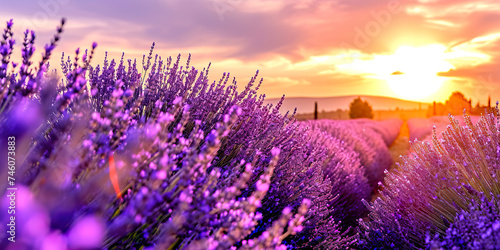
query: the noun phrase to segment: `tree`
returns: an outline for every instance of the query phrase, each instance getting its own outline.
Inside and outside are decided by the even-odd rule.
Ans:
[[[457,91],[458,92],[453,92],[452,94],[446,102],[446,106],[448,113],[452,114],[453,115],[457,115],[462,114],[464,109],[465,109],[470,112],[472,108],[471,106],[471,102],[465,98],[465,97],[462,93]]]
[[[349,116],[351,119],[358,118],[368,118],[372,119],[373,117],[373,111],[371,106],[367,101],[363,101],[359,96],[358,98],[354,99],[352,103],[350,105]]]
[[[318,104],[319,103],[315,102],[314,115],[314,119],[317,120],[318,118]]]

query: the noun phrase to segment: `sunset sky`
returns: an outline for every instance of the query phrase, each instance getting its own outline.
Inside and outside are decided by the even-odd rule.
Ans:
[[[2,22],[13,17],[18,45],[22,42],[22,31],[27,28],[36,30],[38,48],[49,42],[61,17],[67,17],[67,25],[53,62],[58,64],[62,50],[72,56],[76,47],[89,48],[94,40],[99,44],[95,63],[102,63],[104,51],[109,51],[109,57],[119,59],[122,50],[127,58],[141,58],[148,52],[152,42],[156,42],[155,52],[164,57],[182,55],[184,63],[188,53],[192,53],[192,65],[201,69],[212,62],[210,80],[218,80],[223,72],[230,72],[242,87],[258,69],[265,82],[260,91],[268,97],[279,97],[284,94],[289,97],[318,97],[352,95],[379,95],[419,101],[445,101],[453,91],[461,91],[475,103],[485,104],[489,93],[494,101],[500,99],[500,0],[422,0],[418,1],[376,0],[194,0],[132,1],[110,1],[40,0],[36,1],[11,1],[1,6],[0,15]]]

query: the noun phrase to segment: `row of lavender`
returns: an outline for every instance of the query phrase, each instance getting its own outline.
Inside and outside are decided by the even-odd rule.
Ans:
[[[153,47],[140,68],[134,60],[105,60],[102,66],[93,67],[90,63],[97,44],[82,54],[78,49],[74,58],[61,58],[63,78],[60,82],[48,68],[47,60],[59,40],[64,24],[64,19],[53,40],[45,48],[42,62],[35,66],[33,61],[35,33],[26,31],[22,47],[22,64],[9,61],[15,44],[12,32],[13,21],[8,22],[1,41],[0,94],[0,150],[7,153],[14,137],[16,167],[2,167],[0,175],[1,180],[15,178],[16,196],[15,243],[7,240],[11,235],[1,238],[0,247],[4,249],[80,249],[91,248],[124,249],[147,247],[160,249],[299,248],[317,247],[327,249],[344,248],[356,243],[355,230],[356,220],[368,213],[360,200],[369,198],[384,169],[390,165],[387,146],[399,133],[400,120],[378,124],[367,121],[336,123],[321,122],[300,125],[291,115],[279,114],[280,103],[275,107],[263,105],[264,95],[256,95],[262,80],[256,86],[257,73],[242,92],[237,92],[236,82],[226,73],[219,82],[208,83],[208,68],[199,71],[189,65],[181,66],[180,59],[153,57]],[[8,223],[9,199],[3,196],[1,216],[2,226]],[[7,154],[2,153],[0,160],[7,163]],[[2,181],[0,188],[6,190],[8,183]]]
[[[398,137],[402,123],[400,119],[393,119],[382,121],[375,121],[367,119],[356,119],[343,121],[337,120],[314,120],[303,122],[305,126],[310,127],[315,131],[325,132],[329,136],[333,137],[339,145],[338,147],[345,151],[352,151],[351,159],[360,163],[355,163],[361,166],[368,183],[372,190],[376,190],[379,182],[383,180],[385,171],[392,165],[392,159],[388,149],[394,140]],[[338,152],[340,150],[333,150]]]
[[[368,204],[370,221],[366,222],[360,221],[359,237],[359,249],[500,249],[500,185],[498,177],[500,172],[500,113],[497,105],[493,112],[485,111],[485,116],[477,117],[464,116],[456,118],[449,115],[447,126],[443,125],[443,117],[434,117],[428,120],[415,120],[409,121],[410,134],[416,137],[421,136],[424,140],[411,143],[411,154],[403,157],[404,163],[386,176],[385,183],[380,190],[381,195],[375,202]],[[432,131],[430,136],[426,136],[425,130]]]
[[[436,135],[439,137],[443,131],[445,131],[448,126],[450,126],[450,121],[448,116],[434,116],[426,119],[422,118],[412,118],[407,121],[410,139],[410,141],[418,140],[421,141],[428,141],[432,140],[433,130],[435,130]],[[463,116],[454,117],[462,127],[466,125],[466,121]],[[481,116],[469,116],[473,123],[477,123]]]

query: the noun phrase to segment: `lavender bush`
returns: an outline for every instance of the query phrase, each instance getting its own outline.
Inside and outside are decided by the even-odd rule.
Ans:
[[[367,180],[365,176],[365,170],[360,162],[359,155],[346,143],[330,136],[326,132],[313,129],[315,136],[310,139],[317,142],[328,149],[328,154],[324,163],[323,169],[324,173],[330,180],[334,189],[333,193],[339,195],[338,200],[343,202],[336,205],[337,207],[343,209],[337,209],[336,213],[341,213],[341,215],[334,216],[335,219],[341,220],[345,223],[349,222],[349,219],[356,219],[364,216],[364,209],[361,200],[370,198],[370,188]],[[352,222],[350,225],[354,225]]]
[[[482,204],[497,203],[491,198],[500,194],[500,188],[497,177],[499,162],[499,129],[498,125],[499,113],[498,108],[492,113],[488,113],[480,118],[476,125],[471,121],[470,117],[464,114],[465,126],[460,126],[459,122],[450,116],[451,123],[439,139],[434,130],[432,145],[428,142],[416,142],[411,144],[412,154],[403,157],[404,163],[396,170],[387,176],[379,198],[373,204],[367,204],[370,210],[370,222],[361,221],[360,242],[361,248],[371,249],[376,248],[418,249],[428,247],[425,240],[427,234],[438,235],[436,240],[432,242],[431,246],[441,246],[440,239],[444,240],[444,245],[453,246],[452,242],[460,235],[468,235],[469,239],[463,239],[463,246],[468,245],[472,246],[482,240],[476,238],[482,230],[488,231],[488,224],[482,225],[478,224],[467,227],[460,221],[462,217],[475,216],[486,211],[480,212],[472,211],[480,205],[474,205],[473,200],[482,200]],[[470,231],[475,227],[479,230],[477,235]],[[490,240],[485,240],[483,244],[489,244]],[[487,198],[482,198],[481,192]]]
[[[380,121],[376,121],[368,119],[356,119],[351,121],[364,127],[365,129],[368,128],[379,134],[385,142],[386,146],[390,146],[397,138],[399,135],[403,121],[400,119],[388,119]]]
[[[455,217],[454,221],[446,231],[446,234],[443,239],[438,233],[433,237],[427,236],[426,242],[429,249],[472,249],[476,250],[483,249],[500,249],[500,209],[499,196],[497,195],[490,200],[482,193],[479,202],[471,198],[468,210],[461,210]]]
[[[20,203],[17,242],[10,244],[2,240],[2,247],[53,248],[92,248],[101,247],[115,249],[149,246],[183,248],[195,248],[199,246],[216,249],[239,245],[243,247],[280,247],[283,239],[299,233],[311,202],[299,195],[293,208],[285,204],[275,220],[258,235],[247,239],[262,219],[262,214],[258,211],[269,189],[271,178],[278,163],[280,142],[273,144],[261,137],[255,136],[253,151],[238,159],[226,158],[223,150],[235,150],[236,145],[227,143],[248,120],[245,115],[255,110],[262,110],[264,121],[289,123],[289,119],[259,108],[250,84],[243,93],[237,93],[234,87],[224,88],[222,84],[208,88],[206,75],[201,74],[195,83],[197,70],[178,69],[178,61],[170,68],[171,58],[164,66],[160,58],[150,66],[151,55],[142,70],[150,70],[149,77],[143,77],[132,63],[126,71],[122,61],[115,70],[115,63],[105,61],[102,71],[89,65],[96,45],[82,55],[78,49],[74,60],[62,61],[63,80],[57,84],[49,75],[47,61],[62,31],[63,22],[51,44],[47,46],[40,67],[31,67],[30,58],[34,51],[34,32],[26,32],[23,47],[23,61],[18,72],[9,72],[10,56],[14,44],[11,20],[7,26],[2,44],[2,131],[2,148],[8,136],[16,136],[18,148],[17,154],[27,156],[17,170]],[[196,106],[191,99],[201,96],[211,101]],[[38,114],[27,120],[29,113]],[[2,222],[8,217],[2,213]],[[218,95],[226,98],[210,98]]]
[[[361,165],[364,167],[366,177],[373,191],[377,188],[379,182],[383,180],[385,170],[391,166],[392,160],[389,152],[387,146],[389,144],[396,138],[393,134],[399,134],[401,124],[401,120],[393,120],[385,122],[381,126],[387,126],[392,129],[385,130],[379,129],[379,131],[384,131],[385,135],[372,129],[374,123],[380,123],[378,122],[362,120],[337,121],[325,120],[309,121],[305,122],[310,126],[321,131],[325,131],[329,135],[342,141],[359,155]],[[372,124],[369,126],[366,124]]]
[[[434,116],[427,119],[416,118],[410,119],[407,122],[409,131],[410,141],[414,141],[416,139],[420,141],[432,140],[432,133],[434,127],[436,129],[436,133],[439,137],[440,133],[445,130],[449,124],[449,118],[446,116]],[[465,126],[465,120],[461,117],[454,117],[458,121],[461,126]],[[476,124],[480,117],[480,116],[470,116],[471,121]]]

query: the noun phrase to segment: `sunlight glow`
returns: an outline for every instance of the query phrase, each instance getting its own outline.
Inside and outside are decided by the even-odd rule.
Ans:
[[[461,56],[457,51],[449,52],[446,46],[435,44],[421,47],[401,46],[392,55],[374,55],[366,60],[357,60],[350,64],[339,65],[338,69],[344,73],[351,74],[361,74],[369,78],[377,79],[386,81],[393,92],[400,98],[415,100],[420,100],[437,92],[448,78],[437,76],[438,72],[446,72],[456,67],[448,61]]]
[[[435,93],[442,85],[446,80],[446,78],[437,76],[437,72],[445,72],[455,68],[453,65],[446,61],[446,54],[445,56],[446,47],[439,45],[433,45],[429,46],[416,48],[414,47],[403,46],[398,49],[393,56],[398,63],[394,72],[389,75],[385,76],[385,79],[392,90],[401,97],[407,99],[420,99]],[[393,74],[398,71],[401,74]]]

